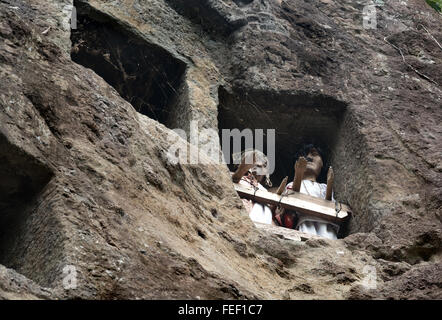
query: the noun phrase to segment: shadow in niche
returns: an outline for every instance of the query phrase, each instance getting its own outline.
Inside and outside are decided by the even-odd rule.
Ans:
[[[75,62],[93,70],[108,83],[115,88],[122,97],[134,106],[137,111],[170,127],[170,117],[187,65],[182,61],[174,57],[166,50],[145,40],[140,36],[130,31],[124,25],[103,13],[97,11],[81,1],[74,1],[77,11],[77,29],[72,31],[71,37],[72,43],[71,58]]]
[[[295,156],[300,147],[306,143],[313,143],[322,149],[324,156],[324,169],[318,179],[319,183],[326,183],[326,175],[328,166],[333,165],[333,161],[341,161],[334,151],[341,134],[341,124],[347,109],[346,103],[325,95],[310,95],[306,93],[273,93],[265,91],[245,91],[238,89],[229,92],[220,86],[219,93],[218,124],[221,144],[222,142],[222,129],[265,129],[275,129],[275,170],[270,177],[273,187],[277,187],[285,176],[289,177],[289,181],[293,181]],[[343,237],[348,234],[347,225],[345,225],[338,236]],[[264,153],[267,154],[267,138],[264,136]],[[229,170],[234,171],[235,165],[229,163]],[[335,178],[335,185],[343,182]],[[230,150],[232,150],[233,140],[230,140]],[[339,199],[339,195],[336,196],[340,201],[346,203],[345,199]],[[243,138],[242,149],[246,146]],[[232,163],[232,157],[228,160]]]
[[[51,170],[36,159],[26,153],[10,143],[1,133],[0,136],[0,217],[0,263],[9,268],[13,268],[20,272],[23,265],[22,260],[25,256],[28,249],[29,243],[25,244],[28,230],[26,226],[28,218],[31,214],[36,202],[36,198],[52,178],[53,174]]]

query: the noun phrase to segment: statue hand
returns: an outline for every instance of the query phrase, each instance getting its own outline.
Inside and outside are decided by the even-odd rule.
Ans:
[[[248,151],[243,154],[243,155],[241,159],[241,162],[238,167],[234,174],[232,175],[232,179],[234,183],[238,183],[243,176],[252,168],[255,166],[256,158],[255,152],[253,151]]]
[[[307,160],[303,157],[301,157],[296,161],[295,166],[295,173],[296,171],[300,172],[304,172],[306,168],[307,164]]]
[[[278,189],[277,190],[276,194],[281,195],[285,190],[287,184],[288,178],[288,176],[286,176],[281,183]]]

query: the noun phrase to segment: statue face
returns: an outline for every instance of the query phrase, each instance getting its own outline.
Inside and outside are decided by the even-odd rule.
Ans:
[[[323,165],[323,161],[320,155],[316,149],[312,148],[309,152],[306,158],[307,160],[307,164],[305,174],[312,174],[317,178],[319,175],[322,169]]]
[[[261,163],[263,162],[259,162],[250,170],[255,177],[257,181],[261,183],[266,175],[265,176],[266,172],[267,162]]]

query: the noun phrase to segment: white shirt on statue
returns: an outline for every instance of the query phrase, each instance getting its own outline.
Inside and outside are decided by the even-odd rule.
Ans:
[[[272,224],[272,213],[269,207],[255,202],[255,203],[250,200],[242,199],[245,206],[249,212],[249,216],[252,221],[265,224]],[[244,177],[240,180],[239,184],[249,187],[251,187],[251,182],[250,184],[248,177]],[[258,189],[261,190],[266,191],[268,190],[258,183]]]
[[[296,229],[302,232],[314,235],[316,235],[331,239],[337,239],[337,234],[339,230],[339,226],[338,225],[319,218],[308,215],[298,213],[299,218]],[[316,182],[309,180],[302,180],[300,189],[300,193],[320,198],[325,199],[327,186],[326,184]],[[288,189],[292,190],[293,182],[290,182],[286,187],[286,193]],[[331,199],[334,201],[333,194]]]

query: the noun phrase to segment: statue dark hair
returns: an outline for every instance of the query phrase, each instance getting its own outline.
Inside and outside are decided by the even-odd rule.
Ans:
[[[321,157],[323,162],[323,166],[319,175],[317,179],[317,181],[322,183],[326,183],[327,178],[327,173],[329,165],[329,159],[327,158],[323,148],[322,148],[316,144],[311,143],[308,143],[304,144],[300,147],[295,155],[294,159],[294,163],[301,157],[307,157],[307,156],[310,151],[310,150],[314,149],[318,152]]]

